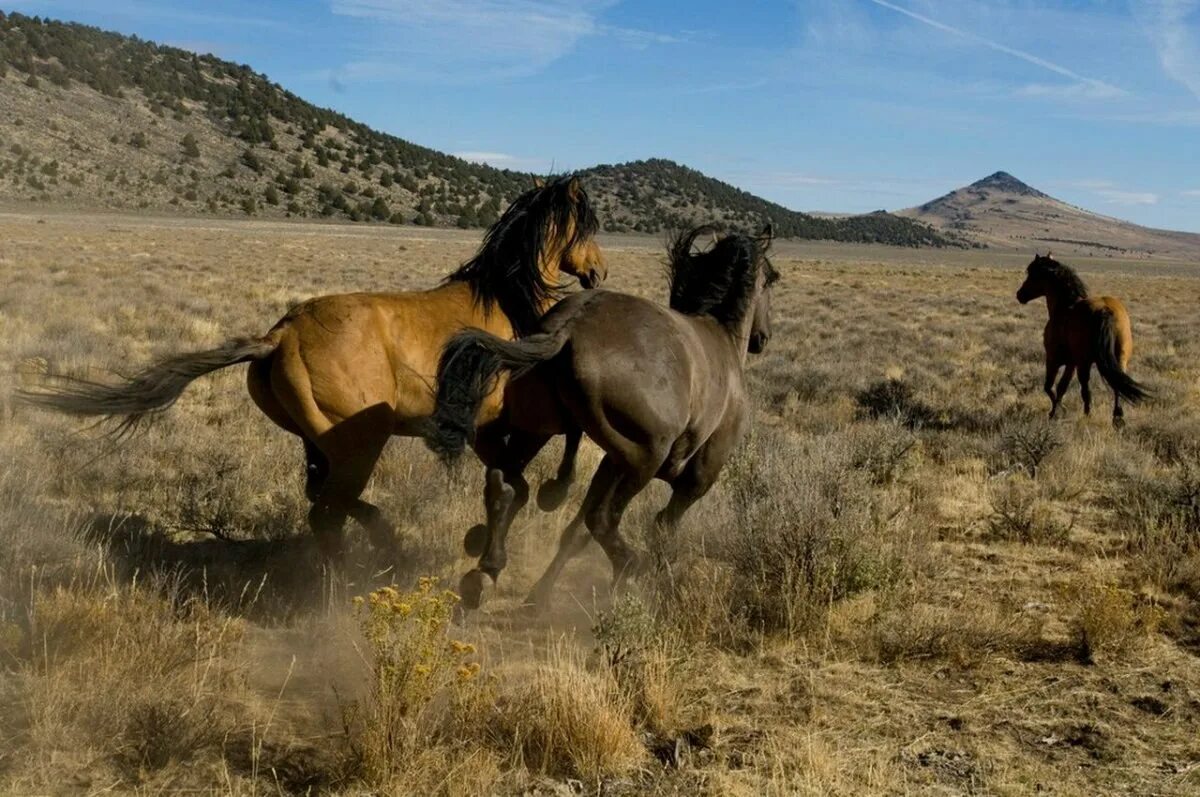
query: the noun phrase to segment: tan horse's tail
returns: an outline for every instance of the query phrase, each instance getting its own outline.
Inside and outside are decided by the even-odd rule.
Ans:
[[[461,455],[474,435],[476,418],[484,397],[492,390],[500,374],[505,371],[521,373],[553,357],[561,351],[569,338],[567,328],[561,328],[555,332],[534,334],[516,341],[505,340],[479,329],[467,329],[455,335],[443,349],[438,366],[436,400],[430,428],[425,436],[428,447],[446,462],[451,462]]]
[[[1132,403],[1136,403],[1151,397],[1150,391],[1127,374],[1121,364],[1118,355],[1119,333],[1116,318],[1110,310],[1102,314],[1096,353],[1096,365],[1102,377],[1119,397]]]
[[[265,358],[274,351],[278,343],[274,335],[258,338],[231,339],[216,349],[179,355],[159,362],[116,384],[108,384],[64,376],[51,377],[47,384],[37,388],[18,392],[18,398],[25,403],[77,416],[96,416],[106,418],[120,418],[118,433],[131,432],[142,422],[172,406],[189,384],[200,376],[235,364]]]

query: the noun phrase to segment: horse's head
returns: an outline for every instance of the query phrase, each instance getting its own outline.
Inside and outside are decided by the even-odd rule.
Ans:
[[[1034,254],[1033,259],[1025,270],[1025,281],[1016,291],[1016,299],[1024,305],[1049,293],[1054,289],[1056,282],[1056,274],[1062,267],[1058,261],[1050,256],[1050,251],[1043,254]]]
[[[547,217],[542,267],[547,282],[556,282],[559,272],[575,276],[584,288],[596,287],[607,278],[607,266],[595,237],[599,224],[586,192],[577,175],[557,180],[537,190],[556,191],[550,202],[560,205]]]
[[[772,287],[778,280],[780,275],[766,255],[773,239],[773,227],[769,222],[755,239],[758,272],[757,277],[757,296],[753,310],[753,314],[748,345],[749,353],[761,354],[770,338],[772,323],[771,296]]]

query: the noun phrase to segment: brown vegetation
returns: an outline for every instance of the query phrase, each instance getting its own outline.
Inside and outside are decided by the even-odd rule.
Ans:
[[[235,372],[199,382],[148,432],[120,443],[12,402],[13,389],[52,369],[103,378],[102,367],[128,371],[154,357],[261,330],[295,301],[324,292],[427,286],[475,248],[471,235],[435,231],[97,217],[0,218],[0,606],[0,792],[147,791],[395,793],[815,794],[930,793],[1190,794],[1200,788],[1200,462],[1200,345],[1194,336],[1196,279],[1080,263],[1094,285],[1127,299],[1139,344],[1130,371],[1155,389],[1156,401],[1132,409],[1121,433],[1102,414],[1086,420],[1073,394],[1052,426],[1041,384],[1040,314],[1013,301],[1027,255],[985,262],[981,253],[894,252],[860,247],[781,247],[772,343],[749,367],[757,414],[753,436],[672,541],[651,532],[667,491],[655,488],[631,507],[625,526],[656,565],[624,596],[609,597],[605,559],[594,549],[569,568],[549,617],[531,618],[516,610],[581,496],[554,514],[522,514],[510,535],[510,562],[486,611],[457,626],[442,588],[470,565],[459,549],[463,530],[483,517],[476,467],[447,474],[418,441],[392,441],[367,496],[397,520],[407,567],[380,573],[361,534],[352,537],[345,573],[325,573],[306,534],[300,447],[252,409]],[[662,298],[658,245],[643,239],[605,240],[613,287]],[[557,452],[550,449],[530,470],[534,484],[553,473]],[[585,445],[580,467],[594,468],[598,454]]]

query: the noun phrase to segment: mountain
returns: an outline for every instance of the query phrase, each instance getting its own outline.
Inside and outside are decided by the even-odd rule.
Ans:
[[[1033,250],[1052,249],[1059,252],[1100,256],[1145,257],[1154,256],[1194,258],[1200,256],[1200,235],[1149,228],[1086,210],[1059,200],[1028,185],[1007,172],[999,171],[967,186],[953,191],[917,207],[899,211],[898,215],[922,221],[942,231],[956,233],[982,245]]]
[[[335,112],[313,106],[246,66],[81,25],[0,12],[0,201],[66,204],[82,208],[133,209],[274,217],[316,217],[471,228],[490,225],[510,200],[531,185],[532,175],[468,162],[372,129]],[[759,226],[769,218],[782,236],[918,246],[962,245],[954,233],[940,232],[923,223],[885,213],[831,219],[795,212],[670,161],[655,159],[585,170],[583,175],[606,230],[651,232],[710,221],[741,227]]]

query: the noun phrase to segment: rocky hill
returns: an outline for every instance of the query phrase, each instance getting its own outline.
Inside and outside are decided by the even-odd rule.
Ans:
[[[0,12],[0,203],[42,202],[92,208],[232,215],[312,217],[471,228],[490,224],[508,201],[531,184],[532,175],[471,163],[375,130],[335,112],[312,105],[246,66],[81,25]],[[954,234],[935,231],[926,224],[884,213],[829,220],[795,212],[664,159],[587,169],[584,174],[607,230],[653,232],[707,220],[746,227],[771,219],[782,236],[939,247],[960,243]]]
[[[1141,257],[1160,256],[1193,258],[1200,257],[1200,235],[1148,228],[1071,205],[1030,186],[1006,172],[1000,171],[917,207],[898,212],[902,215],[989,246],[1047,250],[1101,256]]]

